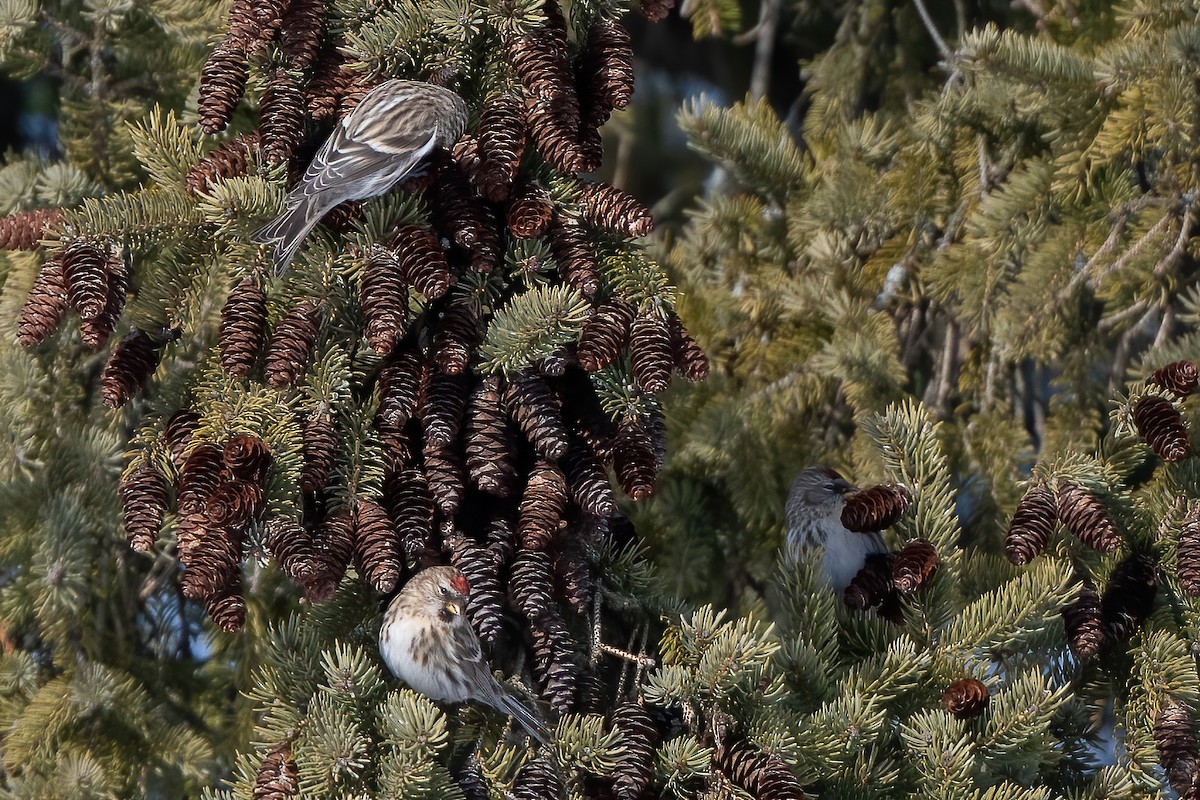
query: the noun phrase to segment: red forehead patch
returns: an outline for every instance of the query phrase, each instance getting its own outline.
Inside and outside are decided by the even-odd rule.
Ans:
[[[469,584],[466,578],[461,574],[455,574],[450,581],[450,585],[452,589],[460,594],[465,596],[469,594]]]

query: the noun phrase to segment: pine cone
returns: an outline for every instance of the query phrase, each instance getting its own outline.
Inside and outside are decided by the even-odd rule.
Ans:
[[[85,345],[93,350],[98,350],[105,345],[118,323],[124,306],[129,285],[129,273],[119,258],[112,257],[109,262],[107,297],[103,311],[95,319],[81,319],[80,326],[82,339]]]
[[[497,220],[491,207],[481,202],[456,164],[447,160],[433,174],[433,181],[425,194],[430,205],[431,219],[436,230],[468,253],[471,270],[487,273],[498,263],[502,254]]]
[[[168,501],[168,494],[165,480],[151,460],[145,459],[138,466],[124,475],[117,490],[122,507],[123,525],[131,547],[145,553],[152,548],[159,535]]]
[[[743,739],[729,738],[713,754],[713,765],[734,784],[759,800],[802,800],[805,796],[799,783],[780,757],[760,751]]]
[[[1062,480],[1058,486],[1058,518],[1069,531],[1091,548],[1101,552],[1112,552],[1120,546],[1121,540],[1115,525],[1100,501],[1068,481]]]
[[[262,484],[274,461],[268,445],[258,437],[250,434],[239,434],[230,438],[224,445],[222,451],[223,462],[234,477],[256,484]]]
[[[605,229],[618,235],[639,238],[650,234],[655,226],[651,210],[631,195],[610,185],[598,182],[580,181],[579,209],[583,221],[592,226]]]
[[[243,538],[241,529],[224,527],[212,523],[205,517],[193,515],[189,522],[188,536],[194,538],[187,548],[180,547],[180,558],[186,567],[181,577],[181,587],[184,597],[193,600],[205,600],[223,595],[238,576],[242,553]]]
[[[163,436],[172,455],[172,461],[178,470],[184,463],[184,453],[188,449],[193,435],[201,420],[200,415],[189,409],[182,409],[175,412],[167,421],[164,426]]]
[[[136,327],[123,337],[107,363],[100,378],[100,396],[105,405],[114,409],[120,407],[142,389],[158,365],[159,354],[155,341]]]
[[[535,373],[528,371],[512,379],[504,391],[504,402],[511,417],[534,448],[544,458],[555,461],[565,455],[568,447],[568,435],[561,416],[561,403],[542,377]]]
[[[325,0],[289,0],[280,30],[280,42],[287,65],[291,70],[302,71],[307,70],[313,63],[320,52],[325,24]]]
[[[268,552],[276,559],[284,573],[299,586],[303,586],[315,570],[315,554],[312,534],[296,519],[276,516],[268,520],[265,526],[264,544]]]
[[[499,378],[488,375],[472,390],[468,403],[466,423],[466,467],[472,483],[481,491],[497,497],[511,496],[516,478],[513,436],[502,408]]]
[[[635,380],[640,388],[649,394],[658,394],[669,388],[674,361],[669,330],[665,319],[656,313],[650,312],[637,315],[630,328],[629,341],[630,363]]]
[[[579,366],[571,366],[566,369],[561,379],[554,381],[557,392],[562,400],[564,419],[572,436],[582,441],[602,462],[609,463],[612,459],[619,432],[619,426],[604,410],[589,376]]]
[[[630,330],[636,314],[635,309],[628,303],[619,297],[615,296],[598,307],[595,314],[584,324],[577,349],[577,357],[581,366],[589,372],[595,372],[605,368],[618,359],[629,340]]]
[[[247,276],[230,293],[222,309],[218,341],[221,365],[228,374],[237,378],[247,378],[252,370],[264,343],[267,313],[267,296],[254,278]]]
[[[622,422],[613,453],[613,465],[618,481],[626,495],[636,502],[646,499],[654,493],[658,468],[657,457],[651,432],[649,421],[626,420]]]
[[[236,572],[231,581],[215,593],[205,598],[205,608],[208,615],[221,630],[226,633],[235,633],[245,625],[246,606],[243,596],[240,576]]]
[[[1169,783],[1182,800],[1191,800],[1198,796],[1197,791],[1200,787],[1200,747],[1196,729],[1189,708],[1179,701],[1169,699],[1162,706],[1153,724],[1153,736],[1158,754],[1158,758],[1166,773]]]
[[[469,377],[449,375],[439,372],[431,375],[418,412],[426,441],[438,447],[447,447],[457,438],[465,411],[470,388]]]
[[[287,800],[299,796],[298,775],[298,768],[293,758],[290,743],[284,742],[271,751],[264,759],[257,773],[252,796],[254,800]]]
[[[427,299],[431,300],[439,298],[445,294],[455,279],[437,238],[431,231],[416,225],[406,225],[397,229],[392,239],[395,254],[403,278]]]
[[[893,484],[881,484],[852,494],[847,498],[841,514],[842,525],[850,531],[863,532],[879,532],[894,525],[906,512],[912,501],[911,493],[904,486]]]
[[[409,469],[388,476],[385,485],[384,499],[405,553],[410,559],[414,559],[424,550],[433,546],[433,530],[434,502],[425,474],[415,469]]]
[[[355,544],[354,526],[349,511],[343,508],[325,516],[321,521],[313,538],[314,556],[313,570],[307,581],[302,584],[305,597],[311,603],[325,602],[332,597],[353,555]]]
[[[1148,382],[1172,392],[1177,398],[1182,399],[1191,394],[1200,382],[1200,372],[1192,361],[1182,360],[1168,364],[1154,372]]]
[[[515,606],[528,619],[532,621],[544,617],[557,615],[557,606],[554,600],[552,562],[549,554],[541,550],[533,550],[522,547],[517,553],[512,565],[508,586],[512,594]]]
[[[221,447],[211,443],[203,442],[193,447],[180,467],[177,497],[178,512],[184,516],[203,513],[207,501],[221,480],[224,470]]]
[[[0,217],[0,250],[32,250],[37,248],[47,229],[61,222],[63,214],[62,209],[52,208],[30,210]]]
[[[550,748],[541,748],[534,757],[525,763],[516,775],[511,792],[512,800],[558,800],[563,794],[565,789],[557,761]]]
[[[556,116],[565,130],[576,131],[580,125],[578,101],[575,91],[575,81],[569,60],[566,24],[557,0],[548,0],[542,6],[547,18],[546,25],[511,40],[508,49],[509,58],[524,87],[527,101],[541,102],[556,111]]]
[[[267,347],[264,368],[264,374],[268,385],[275,388],[283,388],[294,384],[305,371],[318,335],[318,318],[319,302],[312,300],[301,302],[289,311],[278,323]]]
[[[897,590],[904,594],[909,594],[927,586],[938,567],[940,559],[937,551],[931,543],[923,539],[915,539],[906,543],[896,555],[893,564],[893,582]]]
[[[474,187],[479,191],[478,174],[481,162],[481,152],[479,138],[473,133],[464,133],[454,144],[450,150],[451,159],[458,167],[462,174],[466,176]],[[423,183],[424,175],[413,179],[414,184],[421,181],[422,185],[420,190],[422,193],[428,189],[428,185]]]
[[[1158,583],[1155,565],[1146,557],[1136,554],[1132,554],[1120,562],[1113,570],[1101,599],[1102,620],[1106,639],[1117,641],[1127,639],[1146,621],[1153,609]]]
[[[233,478],[221,482],[209,497],[205,507],[205,515],[213,525],[229,527],[240,527],[259,515],[263,507],[264,491],[259,485],[240,478]]]
[[[451,561],[465,576],[471,589],[466,610],[474,628],[485,645],[492,646],[498,641],[503,630],[504,608],[504,589],[500,579],[501,563],[495,550],[478,544],[468,537],[462,537],[454,543],[451,554]]]
[[[490,800],[490,795],[488,791],[488,782],[483,773],[480,760],[477,755],[472,754],[463,763],[456,776],[456,781],[464,796],[465,800]]]
[[[330,40],[318,55],[313,65],[310,78],[305,89],[308,116],[315,122],[320,122],[334,118],[350,110],[344,108],[344,101],[361,91],[357,84],[359,76],[348,67],[345,56],[341,52],[336,41]]]
[[[709,375],[709,364],[707,356],[699,344],[687,331],[677,314],[672,311],[668,314],[668,324],[670,332],[674,368],[689,382],[704,380]]]
[[[1182,525],[1175,551],[1176,568],[1181,587],[1186,595],[1195,597],[1200,596],[1200,506],[1193,505]]]
[[[43,341],[58,328],[68,309],[67,287],[60,257],[49,257],[41,267],[20,314],[17,325],[18,340],[21,345],[31,347]]]
[[[185,186],[189,194],[195,197],[205,192],[219,180],[241,176],[246,173],[261,148],[261,137],[257,131],[241,134],[219,145],[197,163],[189,170],[185,179]]]
[[[463,305],[452,305],[437,313],[435,320],[432,339],[433,358],[442,372],[451,375],[459,375],[467,371],[473,353],[480,338],[479,321],[470,307]]]
[[[512,91],[503,93],[486,104],[480,117],[479,138],[480,163],[474,175],[474,182],[483,197],[493,202],[504,202],[508,197],[510,187],[516,175],[524,151],[526,138],[522,100]]]
[[[465,491],[464,470],[458,455],[453,449],[433,447],[424,451],[425,470],[428,477],[430,491],[439,510],[448,518],[455,517]]]
[[[655,756],[660,737],[652,719],[645,706],[635,700],[628,700],[617,706],[612,715],[612,726],[621,733],[624,743],[624,752],[617,759],[612,772],[614,794],[618,800],[638,800],[648,789],[654,777]]]
[[[413,351],[394,351],[391,357],[385,361],[380,370],[377,385],[379,400],[379,416],[387,425],[401,430],[417,412],[422,385],[427,381],[428,370],[420,355]]]
[[[891,557],[886,554],[875,554],[867,557],[865,564],[846,587],[843,594],[844,603],[850,609],[863,610],[879,605],[896,590],[893,584]]]
[[[1045,550],[1057,521],[1057,506],[1053,491],[1043,484],[1032,484],[1028,488],[1015,510],[1009,525],[1005,543],[1005,552],[1010,562],[1019,565],[1027,564],[1035,557]]]
[[[306,102],[305,97],[293,73],[283,66],[274,68],[261,99],[259,130],[261,134],[264,153],[269,161],[280,163],[288,161],[304,139]]]
[[[539,460],[530,473],[519,507],[518,533],[523,548],[534,550],[544,550],[559,529],[567,504],[566,478],[556,465],[544,460]]]
[[[1090,580],[1084,578],[1081,583],[1081,587],[1074,601],[1062,610],[1063,621],[1069,647],[1076,656],[1082,659],[1090,658],[1096,655],[1104,644],[1105,636],[1102,616],[1101,601]]]
[[[526,240],[534,239],[543,236],[549,231],[553,217],[553,207],[548,194],[545,190],[533,183],[527,183],[510,199],[506,212],[506,220],[509,231],[514,238]]]
[[[91,239],[75,239],[64,247],[61,254],[68,299],[72,307],[81,318],[90,320],[99,317],[104,311],[108,294],[108,267],[110,256]]]
[[[561,277],[570,286],[588,297],[594,296],[600,287],[600,275],[596,257],[580,225],[564,223],[556,218],[552,222],[549,233],[551,249]]]
[[[1179,461],[1191,454],[1191,444],[1183,418],[1170,401],[1158,396],[1146,395],[1135,402],[1132,413],[1134,424],[1138,432],[1151,448],[1163,461],[1171,462]]]
[[[245,90],[248,77],[247,57],[245,51],[227,37],[208,57],[201,72],[198,113],[201,129],[208,134],[215,134],[225,129]]]
[[[300,489],[305,492],[319,491],[327,486],[332,472],[336,464],[339,447],[339,439],[332,417],[324,411],[306,415],[303,426],[302,450],[303,460],[300,475]]]
[[[988,707],[990,696],[986,685],[974,678],[960,678],[951,684],[944,692],[942,702],[946,711],[956,718],[964,720],[979,716]]]
[[[371,500],[359,499],[355,509],[353,520],[355,540],[355,556],[360,574],[375,590],[383,594],[391,593],[396,587],[401,575],[402,566],[400,546],[388,515],[380,505]]]
[[[666,18],[675,5],[675,0],[639,0],[639,10],[642,15],[651,22],[659,22]]]
[[[533,671],[542,696],[556,712],[562,714],[571,711],[579,694],[581,670],[576,658],[576,647],[565,625],[557,615],[546,615],[530,621],[530,625],[533,636]]]
[[[364,264],[361,287],[361,302],[365,324],[365,334],[369,344],[375,352],[384,355],[390,354],[403,338],[408,328],[409,318],[407,288],[400,262],[395,253],[385,248],[376,246],[372,248]]]
[[[616,499],[607,473],[602,463],[584,443],[576,441],[571,444],[562,465],[566,476],[571,500],[584,512],[595,516],[606,517],[616,512]]]
[[[555,537],[552,555],[554,567],[556,592],[569,603],[574,612],[582,617],[588,616],[592,612],[596,589],[596,580],[592,564],[589,560],[579,540],[580,530],[565,530],[562,535]]]
[[[287,0],[234,0],[229,12],[229,28],[226,38],[230,43],[253,52],[258,52],[274,39],[281,26]]]
[[[626,108],[631,99],[634,87],[633,56],[630,35],[618,21],[598,14],[588,31],[586,46],[581,54],[577,74],[583,127],[594,129],[604,124],[614,109]]]

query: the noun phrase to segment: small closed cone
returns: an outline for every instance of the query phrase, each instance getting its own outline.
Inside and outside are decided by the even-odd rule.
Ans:
[[[288,800],[299,796],[298,767],[293,758],[290,743],[284,742],[267,754],[260,766],[255,779],[252,800]]]
[[[1184,593],[1193,597],[1200,597],[1200,506],[1194,505],[1182,524],[1175,551],[1176,555],[1175,562],[1178,577]]]
[[[942,701],[944,709],[957,719],[969,719],[979,716],[988,707],[990,696],[986,685],[974,678],[962,678],[955,681],[945,690]]]
[[[264,373],[268,386],[282,388],[294,384],[306,369],[318,336],[318,302],[306,299],[294,307],[281,319],[272,335],[266,350]]]
[[[927,586],[937,569],[940,561],[939,555],[933,544],[923,539],[915,539],[906,543],[894,558],[892,565],[893,582],[897,590],[904,594],[913,593]]]
[[[856,610],[863,610],[880,605],[895,589],[892,578],[891,557],[886,554],[877,554],[868,557],[864,565],[846,587],[843,593],[843,601],[847,607]]]
[[[1019,565],[1026,564],[1046,549],[1057,522],[1057,504],[1053,490],[1043,484],[1032,484],[1017,505],[1005,540],[1005,553],[1011,563]]]
[[[242,280],[230,293],[221,311],[218,344],[222,368],[233,377],[246,378],[252,370],[264,343],[267,317],[267,296],[255,279],[249,277]]]
[[[402,566],[400,543],[387,514],[379,504],[370,499],[360,499],[355,507],[353,519],[355,557],[362,576],[376,591],[385,594],[394,590],[401,576]]]
[[[1154,372],[1148,382],[1152,384],[1168,390],[1178,398],[1183,399],[1192,393],[1200,382],[1200,371],[1192,361],[1182,360],[1168,364]]]
[[[151,460],[146,459],[122,478],[118,488],[118,496],[121,502],[123,523],[131,548],[143,552],[151,550],[159,535],[168,501],[167,482]]]
[[[800,784],[782,759],[777,756],[763,752],[744,739],[730,737],[713,752],[713,766],[734,784],[759,800],[802,800],[805,796]]]
[[[630,363],[635,381],[642,390],[651,394],[660,394],[669,387],[674,364],[674,359],[669,328],[665,319],[659,314],[652,311],[638,315],[630,326],[629,341]]]
[[[619,800],[639,800],[650,786],[654,778],[655,754],[660,738],[659,733],[650,714],[643,703],[629,699],[617,706],[612,715],[612,727],[621,733],[625,746],[622,754],[617,759],[612,771],[614,796]]]
[[[29,347],[39,344],[58,328],[69,308],[66,282],[60,257],[50,257],[42,266],[21,310],[17,325],[17,337],[20,344]]]
[[[1191,444],[1186,426],[1181,415],[1170,401],[1162,397],[1147,395],[1135,402],[1132,411],[1134,424],[1139,434],[1163,461],[1174,462],[1184,459],[1192,452]]]
[[[855,493],[847,498],[841,514],[842,525],[849,530],[859,532],[878,532],[890,527],[900,519],[912,503],[911,493],[905,487],[894,484],[881,484]]]
[[[1081,659],[1090,658],[1098,654],[1105,641],[1105,635],[1102,608],[1100,598],[1090,580],[1085,578],[1074,600],[1061,611],[1068,644],[1072,652]]]
[[[1120,546],[1121,540],[1113,521],[1099,500],[1071,482],[1062,479],[1058,486],[1058,516],[1060,520],[1069,531],[1091,548],[1101,552],[1112,552]]]
[[[114,409],[123,405],[143,388],[157,367],[159,360],[158,345],[147,333],[135,328],[123,337],[104,368],[100,380],[100,396],[105,405]]]
[[[1159,761],[1166,773],[1168,782],[1182,800],[1192,800],[1200,795],[1200,742],[1190,709],[1179,701],[1169,699],[1162,706],[1155,718],[1152,732]]]

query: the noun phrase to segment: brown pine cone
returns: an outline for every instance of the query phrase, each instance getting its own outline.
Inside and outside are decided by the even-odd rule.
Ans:
[[[179,469],[179,477],[177,495],[177,507],[181,516],[186,516],[203,513],[207,500],[223,478],[224,468],[221,448],[211,443],[203,442],[193,446]]]
[[[1062,613],[1068,645],[1074,654],[1081,659],[1091,658],[1099,652],[1105,641],[1105,637],[1100,598],[1090,580],[1084,578],[1074,601],[1063,609]]]
[[[642,15],[651,22],[659,22],[666,18],[675,5],[675,0],[639,0],[639,10]]]
[[[318,336],[318,312],[320,305],[316,300],[305,300],[293,307],[278,323],[266,349],[264,372],[267,384],[274,388],[283,388],[294,384],[306,369]]]
[[[562,796],[565,789],[560,768],[555,757],[549,748],[541,748],[534,757],[527,761],[517,773],[511,791],[512,800],[554,800]]]
[[[1121,561],[1114,569],[1104,590],[1101,600],[1102,621],[1106,639],[1117,641],[1126,639],[1139,629],[1152,612],[1158,583],[1155,565],[1146,557],[1136,554],[1131,554]]]
[[[596,516],[607,517],[616,512],[616,499],[608,475],[603,464],[583,442],[575,441],[570,446],[562,464],[566,477],[571,500],[584,512]]]
[[[222,451],[223,462],[234,477],[256,484],[262,484],[274,461],[268,445],[260,438],[251,434],[239,434],[230,438],[224,445]]]
[[[639,238],[650,234],[654,227],[654,220],[650,209],[631,195],[610,185],[598,182],[580,181],[579,208],[583,221],[592,226],[605,229],[618,235]]]
[[[1159,761],[1166,773],[1168,782],[1182,800],[1192,800],[1200,795],[1200,743],[1190,709],[1185,704],[1170,698],[1162,706],[1155,720],[1152,731]]]
[[[325,602],[332,597],[353,555],[355,542],[353,521],[348,510],[343,508],[325,516],[320,522],[313,538],[314,560],[313,569],[308,579],[302,585],[305,597],[311,603]]]
[[[197,519],[194,515],[189,522],[189,535],[195,538],[188,548],[180,548],[180,560],[184,562],[185,569],[181,577],[181,589],[184,596],[192,600],[206,600],[222,594],[238,576],[242,554],[243,537],[241,529],[221,526],[209,521],[206,517]]]
[[[436,372],[431,375],[418,412],[422,425],[425,440],[439,447],[447,447],[457,438],[466,408],[467,401],[470,390],[470,380],[468,376],[457,376]]]
[[[1148,382],[1172,392],[1177,398],[1182,399],[1191,394],[1200,382],[1200,371],[1192,361],[1182,360],[1168,364],[1154,372]]]
[[[905,486],[893,484],[881,484],[864,490],[858,491],[847,497],[841,515],[842,525],[850,531],[863,532],[879,532],[894,525],[906,512],[912,501],[912,496]]]
[[[1100,501],[1069,481],[1061,480],[1058,485],[1058,518],[1069,531],[1091,548],[1101,552],[1112,552],[1120,546],[1121,540],[1113,521]]]
[[[629,338],[630,363],[635,381],[642,390],[651,394],[660,394],[670,386],[674,358],[671,346],[670,333],[665,319],[657,313],[647,312],[638,315],[631,324]]]
[[[477,181],[481,160],[480,142],[478,137],[471,133],[464,133],[454,144],[450,150],[450,156],[459,169],[469,180],[478,191],[479,185]],[[412,185],[421,184],[421,194],[428,189],[428,185],[424,181],[424,175],[412,179]]]
[[[212,524],[225,527],[241,527],[261,513],[265,493],[259,485],[240,478],[231,478],[220,483],[206,501],[204,514]]]
[[[297,520],[289,517],[276,516],[268,520],[265,526],[264,544],[268,552],[275,558],[283,572],[295,583],[302,587],[315,570],[315,554],[312,534]]]
[[[105,345],[117,325],[124,307],[129,284],[129,274],[124,264],[119,258],[113,257],[109,262],[107,297],[103,311],[95,319],[81,319],[80,326],[82,339],[85,345],[93,350],[98,350]]]
[[[1191,454],[1191,445],[1186,426],[1182,417],[1170,401],[1159,396],[1145,395],[1135,402],[1132,411],[1133,421],[1138,432],[1151,448],[1163,461],[1171,462],[1179,461]]]
[[[509,497],[515,488],[516,475],[514,438],[502,407],[500,383],[496,376],[486,376],[472,391],[468,402],[465,433],[466,439],[466,467],[472,483],[481,491],[497,497]]]
[[[95,319],[103,313],[108,295],[110,254],[92,239],[74,239],[64,247],[61,254],[68,299],[72,307],[81,318],[89,320]]]
[[[944,692],[942,702],[946,711],[956,718],[964,720],[979,716],[988,707],[990,696],[986,685],[976,679],[967,677],[956,680]]]
[[[390,427],[401,430],[417,412],[422,386],[428,381],[428,368],[418,353],[410,350],[393,352],[380,369],[377,384],[379,403],[378,416]]]
[[[457,514],[465,489],[465,471],[457,452],[449,448],[429,447],[424,452],[425,471],[428,478],[430,491],[438,508],[445,517],[452,518]]]
[[[674,367],[689,383],[706,379],[710,369],[707,356],[699,344],[688,332],[675,312],[671,311],[668,315],[668,324],[670,332]]]
[[[205,608],[208,615],[221,630],[226,633],[234,633],[241,629],[245,623],[246,610],[240,577],[236,572],[231,581],[215,593],[205,598]]]
[[[540,694],[558,714],[571,712],[579,694],[581,671],[576,655],[576,646],[566,626],[557,615],[546,615],[530,621],[530,626],[533,637],[533,672]]]
[[[284,742],[271,751],[264,759],[257,773],[252,796],[253,800],[287,800],[299,796],[298,775],[298,768],[293,758],[290,743]]]
[[[123,475],[117,492],[121,503],[123,524],[130,546],[137,551],[146,552],[152,548],[159,535],[168,501],[166,481],[150,459],[145,459],[135,468]]]
[[[606,122],[614,109],[626,108],[631,99],[634,87],[633,56],[630,35],[618,21],[598,14],[588,31],[586,45],[580,56],[577,72],[582,124],[584,129],[596,129]]]
[[[61,258],[54,255],[45,261],[39,272],[23,306],[17,324],[18,341],[22,346],[31,347],[43,341],[56,330],[64,318],[69,306]]]
[[[1005,553],[1011,563],[1018,565],[1026,564],[1045,550],[1057,522],[1057,506],[1053,491],[1043,484],[1031,484],[1018,504],[1009,525],[1005,543]]]
[[[534,550],[521,547],[512,563],[508,585],[516,608],[530,621],[549,616],[558,616],[558,607],[554,600],[553,569],[550,555],[542,550]]]
[[[325,0],[289,0],[279,33],[280,42],[287,65],[291,70],[302,71],[307,70],[315,61],[321,48],[325,23]]]
[[[880,605],[895,590],[892,577],[892,557],[887,554],[875,554],[868,556],[864,565],[845,588],[843,598],[845,605],[850,609],[863,610]]]
[[[1182,525],[1180,535],[1176,545],[1175,554],[1176,571],[1182,588],[1185,594],[1194,597],[1200,596],[1200,506],[1193,505]]]
[[[895,556],[892,567],[893,582],[897,590],[903,594],[909,594],[927,586],[938,567],[940,559],[937,551],[931,543],[923,539],[915,539],[907,542]]]
[[[343,111],[343,101],[350,95],[358,92],[357,82],[360,76],[348,68],[345,57],[341,52],[336,41],[330,39],[321,50],[312,66],[311,75],[305,89],[308,116],[315,122],[320,122],[340,116]]]
[[[185,179],[185,186],[189,194],[196,197],[205,192],[219,180],[241,176],[246,173],[261,148],[261,137],[257,131],[241,134],[219,145],[197,163],[189,170]]]
[[[600,287],[600,275],[596,257],[582,228],[577,224],[562,222],[556,218],[552,222],[549,232],[549,240],[552,252],[561,277],[570,286],[588,297],[594,296]]]
[[[184,455],[190,444],[193,435],[201,420],[200,415],[189,409],[182,409],[175,412],[167,421],[164,426],[163,436],[171,453],[173,463],[177,469],[181,469],[184,462]]]
[[[567,26],[557,0],[547,0],[541,8],[548,18],[546,24],[510,41],[508,48],[509,59],[526,90],[526,100],[540,101],[555,109],[563,127],[574,132],[580,125],[578,101],[575,90],[575,80],[569,59]]]
[[[389,475],[385,481],[384,501],[405,554],[411,559],[415,559],[421,552],[434,546],[433,532],[434,500],[425,474],[416,469],[408,469]]]
[[[361,285],[361,300],[367,341],[374,351],[382,355],[387,355],[400,343],[408,329],[409,317],[407,288],[400,262],[393,251],[377,246],[372,248],[364,264]]]
[[[581,366],[588,372],[595,372],[605,368],[618,359],[629,340],[630,330],[636,314],[634,307],[618,296],[614,296],[598,307],[594,315],[584,324],[577,349],[577,357]]]
[[[618,424],[604,411],[589,375],[579,366],[569,366],[561,378],[554,381],[556,390],[563,402],[564,419],[572,436],[582,441],[604,463],[611,463],[619,432]]]
[[[467,252],[471,269],[480,272],[488,272],[500,261],[502,254],[500,239],[499,222],[492,208],[480,200],[454,161],[445,161],[432,175],[434,180],[424,194],[430,205],[430,215],[435,229],[443,236]]]
[[[572,529],[563,530],[554,540],[552,552],[556,590],[559,596],[564,598],[575,613],[582,617],[587,617],[592,612],[597,586],[595,571],[580,540],[580,536],[590,536],[589,532],[577,525]]]
[[[261,99],[259,130],[261,134],[264,154],[269,161],[279,163],[288,161],[304,139],[306,105],[305,96],[294,74],[282,65],[273,70]]]
[[[713,765],[734,784],[759,800],[803,800],[805,795],[798,781],[780,757],[760,751],[744,739],[730,737],[713,753]]]
[[[267,296],[254,277],[246,277],[230,293],[222,309],[218,340],[221,365],[228,374],[237,378],[247,378],[252,370],[264,343],[267,318]]]
[[[653,720],[643,704],[635,700],[627,700],[619,705],[612,713],[612,727],[621,733],[624,744],[623,753],[617,759],[611,774],[613,778],[613,789],[616,800],[639,800],[650,786],[654,776],[656,750],[660,737]]]
[[[542,377],[531,371],[527,371],[511,379],[504,392],[503,398],[508,413],[537,452],[546,459],[557,460],[565,455],[568,447],[567,431],[561,416],[561,402]]]
[[[198,112],[201,129],[208,134],[215,134],[225,129],[245,90],[248,77],[247,55],[244,49],[228,37],[211,52],[203,67],[201,73]]]
[[[62,220],[62,209],[52,208],[44,208],[25,211],[0,217],[0,250],[32,250],[37,248],[47,229],[56,225]]]
[[[558,530],[567,506],[566,480],[560,469],[553,463],[540,459],[531,470],[519,507],[518,532],[522,547],[531,550],[545,550]]]
[[[401,576],[402,566],[400,546],[388,515],[378,503],[365,499],[359,499],[355,509],[353,520],[355,540],[355,559],[361,575],[376,591],[385,594],[394,590]]]
[[[474,628],[485,645],[491,646],[497,642],[503,630],[504,618],[504,590],[500,578],[501,563],[495,550],[477,543],[468,537],[460,537],[452,544],[451,561],[465,576],[471,589],[466,610]]]
[[[451,375],[460,375],[467,371],[470,365],[471,357],[480,339],[479,321],[471,308],[465,305],[450,305],[437,313],[433,322],[432,348],[434,361],[442,372]]]
[[[618,481],[626,495],[636,502],[649,498],[655,490],[658,467],[658,459],[649,420],[629,420],[623,421],[613,451],[613,465]]]
[[[300,475],[300,489],[305,492],[319,491],[327,486],[336,463],[339,446],[339,438],[332,417],[326,412],[320,411],[305,416],[303,424],[302,452],[303,460]]]
[[[125,335],[108,360],[100,379],[100,396],[105,405],[114,409],[120,407],[142,389],[157,367],[160,355],[155,341],[143,331],[135,328]]]
[[[522,100],[512,91],[497,96],[486,104],[481,114],[479,130],[479,142],[480,162],[474,174],[474,182],[483,197],[493,202],[504,202],[508,197],[510,188],[515,177],[524,151],[526,138]]]
[[[506,212],[506,220],[509,231],[514,238],[528,240],[543,236],[549,231],[553,217],[553,207],[548,194],[544,189],[533,183],[525,183],[516,194],[511,197]]]
[[[229,13],[229,27],[226,39],[231,43],[253,52],[258,52],[274,39],[281,26],[285,7],[289,0],[234,0]]]
[[[435,234],[417,225],[408,225],[399,227],[391,239],[402,277],[427,299],[432,300],[442,297],[454,282],[455,278]]]

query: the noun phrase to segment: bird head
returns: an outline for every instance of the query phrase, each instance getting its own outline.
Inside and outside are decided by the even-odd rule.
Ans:
[[[459,616],[464,612],[470,591],[469,582],[459,570],[450,566],[434,566],[423,570],[405,586],[404,594],[409,594],[420,603],[425,606],[424,610],[431,615],[442,615]]]
[[[844,495],[857,490],[855,486],[842,477],[837,471],[827,467],[810,467],[800,472],[793,481],[789,493],[787,503],[789,512],[794,508],[803,507],[819,513],[822,516],[840,513],[844,503]]]

